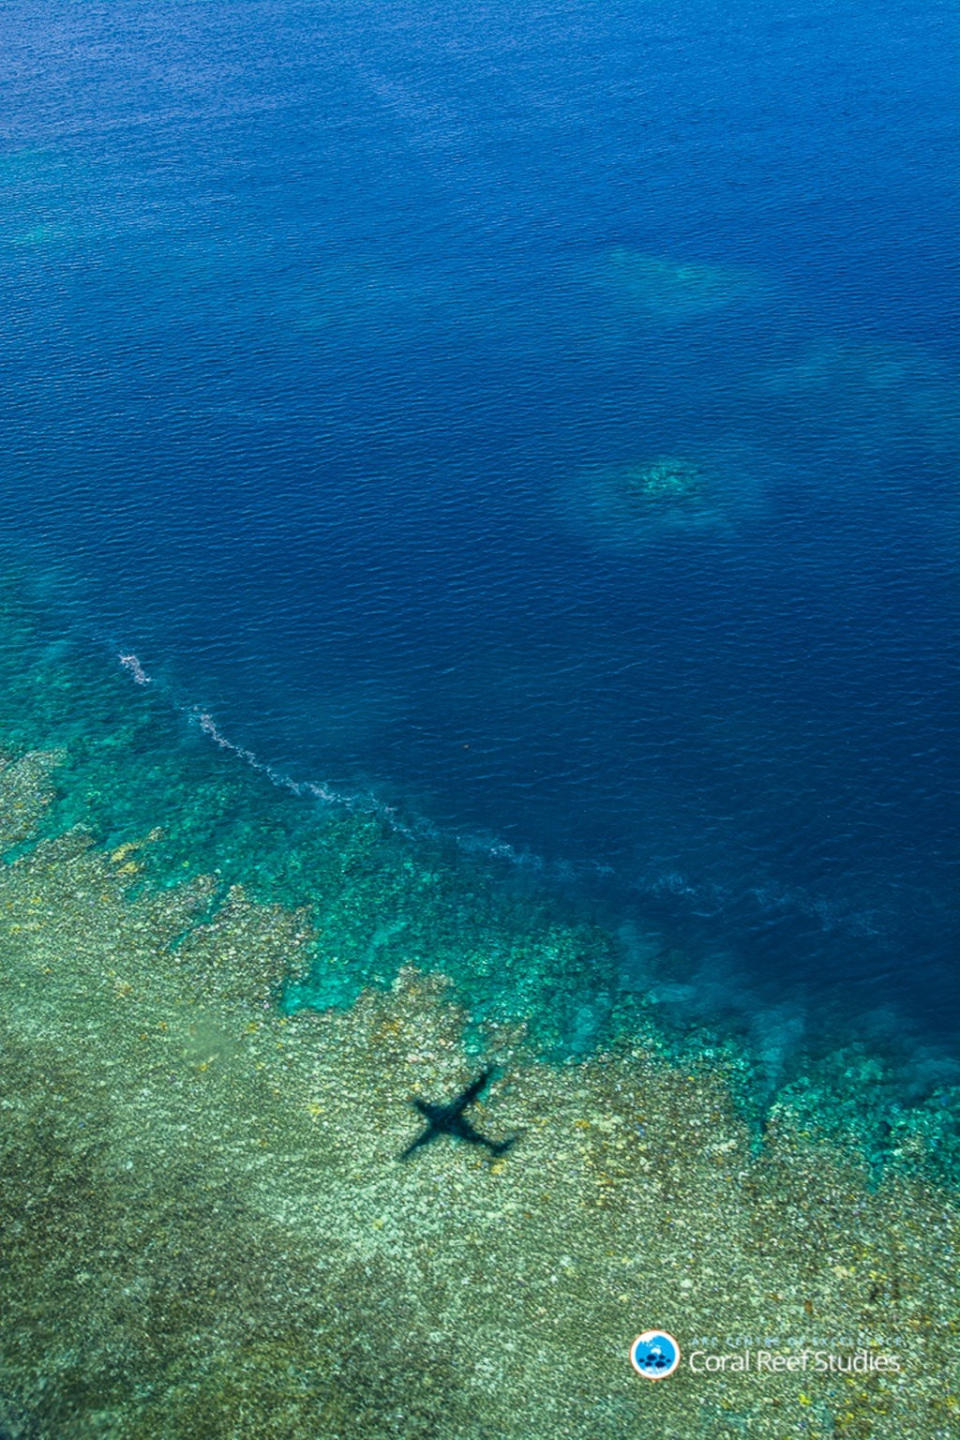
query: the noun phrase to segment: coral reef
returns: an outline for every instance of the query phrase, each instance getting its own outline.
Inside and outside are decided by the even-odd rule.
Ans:
[[[0,871],[3,1008],[0,1037],[4,1125],[0,1213],[5,1236],[0,1384],[12,1432],[59,1440],[96,1436],[471,1440],[556,1435],[593,1440],[706,1435],[915,1437],[942,1440],[955,1433],[957,1401],[945,1379],[956,1357],[958,1205],[924,1165],[922,1135],[875,1180],[862,1150],[787,1093],[774,1106],[759,1150],[736,1102],[733,1052],[677,1059],[641,1016],[605,1048],[561,1064],[547,1060],[523,1022],[480,1022],[479,1044],[499,1074],[472,1111],[482,1132],[523,1134],[507,1154],[454,1143],[425,1146],[403,1164],[395,1159],[417,1132],[410,1096],[458,1094],[479,1069],[465,1042],[470,1018],[450,980],[408,963],[387,988],[366,986],[348,1008],[283,1014],[277,1002],[286,975],[310,969],[315,915],[260,903],[208,876],[150,890],[129,864],[148,866],[157,838],[101,850],[81,829],[31,842],[25,831],[49,810],[60,756],[28,755],[0,770],[2,845],[15,856]],[[685,1349],[812,1345],[898,1356],[899,1372],[676,1375],[654,1387],[634,1375],[627,1356],[634,1334],[662,1324]]]
[[[960,431],[956,376],[947,365],[919,347],[876,342],[855,342],[842,338],[828,337],[804,343],[794,355],[766,368],[760,377],[761,393],[788,414],[792,413],[830,433],[831,440],[862,449],[906,447],[912,454],[955,457]]]
[[[607,549],[631,552],[685,535],[713,539],[733,534],[764,512],[763,468],[757,458],[732,447],[718,446],[709,451],[697,448],[682,454],[668,452],[635,462],[587,466],[565,479],[559,493],[558,513],[563,527],[575,530],[579,537]]]
[[[615,247],[602,256],[596,277],[603,288],[639,314],[662,322],[679,323],[697,320],[736,307],[753,304],[767,297],[771,286],[763,277],[742,269],[698,263],[678,263],[673,259],[642,253],[627,247]]]
[[[694,504],[705,493],[708,483],[706,474],[696,465],[683,459],[663,458],[642,466],[630,467],[622,472],[620,481],[624,495],[641,509],[647,506],[672,507]]]

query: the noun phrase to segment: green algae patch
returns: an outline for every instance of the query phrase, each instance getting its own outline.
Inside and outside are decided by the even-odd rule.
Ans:
[[[649,1025],[594,1053],[549,1064],[524,1019],[472,1015],[459,987],[427,963],[401,966],[388,986],[365,986],[347,1009],[283,1013],[276,1001],[285,977],[311,966],[317,915],[256,901],[233,885],[214,909],[215,877],[139,892],[127,867],[150,849],[148,834],[105,852],[77,828],[26,848],[0,870],[3,1312],[0,1328],[0,1387],[9,1431],[60,1440],[90,1436],[473,1440],[563,1435],[579,1440],[787,1435],[946,1438],[956,1433],[956,1384],[948,1381],[957,1351],[957,1199],[919,1166],[888,1167],[878,1184],[862,1151],[813,1126],[798,1103],[774,1106],[760,1153],[732,1095],[727,1066],[704,1057],[681,1065]],[[458,1093],[480,1069],[467,1036],[497,1074],[470,1114],[483,1135],[520,1138],[501,1156],[444,1138],[399,1161],[421,1124],[410,1097],[441,1102]],[[693,1351],[796,1352],[800,1347],[897,1358],[898,1370],[695,1373],[687,1362]],[[50,760],[25,757],[0,771],[0,806],[19,845],[26,816],[41,817],[50,795]],[[659,1325],[679,1339],[685,1363],[662,1385],[640,1379],[627,1361],[634,1335]]]

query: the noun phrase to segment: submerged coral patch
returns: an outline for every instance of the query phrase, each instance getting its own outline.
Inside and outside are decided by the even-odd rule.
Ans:
[[[682,323],[760,301],[769,293],[770,285],[765,278],[745,269],[701,263],[679,262],[671,258],[648,254],[621,245],[606,252],[598,263],[595,279],[610,295],[640,314],[666,322]]]
[[[710,454],[656,454],[636,462],[582,467],[563,484],[558,501],[562,522],[584,539],[607,548],[629,552],[675,538],[682,533],[722,536],[738,530],[746,522],[762,513],[764,488],[759,476],[759,464],[750,456],[719,449]]]
[[[690,507],[701,501],[707,489],[707,475],[698,465],[682,459],[667,458],[656,460],[649,464],[629,467],[622,472],[619,478],[620,487],[627,503],[634,503],[640,511],[648,507]]]
[[[759,381],[768,401],[831,432],[842,441],[860,448],[907,446],[913,452],[955,456],[960,437],[960,408],[957,379],[947,366],[919,347],[876,342],[855,342],[837,336],[806,343],[798,352],[763,371]]]

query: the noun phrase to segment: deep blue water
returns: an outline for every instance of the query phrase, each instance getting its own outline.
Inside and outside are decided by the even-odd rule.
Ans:
[[[616,912],[649,915],[716,971],[787,1001],[828,992],[855,1013],[894,1004],[935,1037],[954,1028],[958,1008],[951,884],[956,858],[955,653],[960,512],[956,493],[954,15],[945,3],[624,5],[394,4],[138,3],[7,5],[0,14],[4,457],[0,526],[111,661],[131,652],[177,704],[209,714],[223,735],[290,777],[381,797],[409,819],[497,848]],[[678,503],[631,497],[627,477],[679,457],[703,483]]]

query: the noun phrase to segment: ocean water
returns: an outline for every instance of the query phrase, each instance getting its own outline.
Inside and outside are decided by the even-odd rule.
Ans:
[[[97,647],[105,669],[149,681],[191,735],[300,788],[304,809],[370,808],[399,829],[499,857],[628,937],[640,925],[687,958],[669,977],[682,1008],[772,1012],[813,1038],[825,1023],[880,1024],[937,1045],[955,1035],[957,432],[951,9],[944,4],[608,6],[315,5],[290,1],[146,4],[6,6],[0,19],[3,70],[0,247],[5,407],[0,540],[71,634]]]

